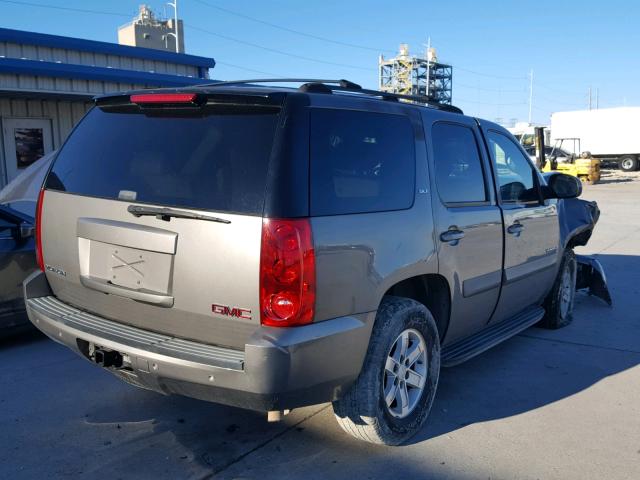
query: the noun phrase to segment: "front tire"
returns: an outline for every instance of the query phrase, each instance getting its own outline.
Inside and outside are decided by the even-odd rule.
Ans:
[[[577,269],[577,262],[574,252],[570,249],[566,249],[563,255],[560,268],[556,279],[552,288],[544,302],[545,314],[539,325],[544,328],[557,329],[564,327],[571,323],[573,316],[573,310],[575,294]]]
[[[426,421],[436,392],[440,368],[440,341],[434,318],[425,306],[413,300],[401,297],[385,296],[379,308],[363,368],[357,380],[343,397],[332,404],[338,424],[353,437],[371,443],[390,445],[397,445],[407,440],[418,432]]]

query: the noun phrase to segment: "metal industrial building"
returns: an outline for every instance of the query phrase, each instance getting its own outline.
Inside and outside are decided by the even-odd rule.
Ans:
[[[427,47],[424,58],[409,54],[409,46],[401,43],[398,56],[389,59],[379,56],[379,87],[381,91],[411,95],[419,95],[426,96],[431,100],[439,103],[452,104],[452,66],[438,62],[434,48]]]
[[[91,105],[92,96],[110,92],[141,88],[182,86],[206,82],[209,78],[209,69],[215,67],[215,61],[209,58],[117,44],[0,28],[0,175],[0,188],[15,177],[21,170],[49,151],[59,148],[71,129]]]
[[[170,19],[164,20],[158,19],[147,5],[140,5],[138,15],[133,21],[119,27],[118,30],[118,43],[122,45],[126,45],[164,50],[185,53],[184,40],[184,30],[182,20]]]

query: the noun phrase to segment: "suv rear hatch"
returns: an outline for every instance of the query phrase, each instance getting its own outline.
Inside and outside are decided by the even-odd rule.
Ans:
[[[46,274],[55,296],[69,304],[119,322],[206,343],[241,348],[260,322],[259,280],[261,230],[270,159],[278,132],[284,95],[209,95],[184,93],[106,97],[78,125],[57,156],[46,181],[41,214],[42,253]]]

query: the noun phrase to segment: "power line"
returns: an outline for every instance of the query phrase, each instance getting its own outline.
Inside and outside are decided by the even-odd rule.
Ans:
[[[585,100],[584,102],[580,103],[562,101],[554,99],[549,98],[544,96],[536,95],[536,100],[543,100],[544,102],[567,106],[575,106],[584,107],[588,106],[588,102]]]
[[[338,45],[370,51],[391,53],[391,50],[382,49],[336,40],[290,28],[263,20],[232,10],[200,0],[196,0],[196,2],[216,10],[257,23],[269,26],[273,28],[288,32],[297,35],[322,41]]]
[[[303,60],[329,65],[369,71],[369,68],[322,60],[310,57],[303,56],[272,48],[266,47],[250,42],[236,38],[216,33],[209,30],[185,23],[191,29],[207,34],[238,43],[267,51]],[[14,0],[0,0],[0,2],[19,5],[75,12],[80,13],[85,13],[106,15],[130,18],[130,15],[113,12],[85,9],[73,8],[47,4]]]
[[[281,50],[267,47],[243,40],[236,38],[224,35],[199,27],[193,25],[184,23],[194,30],[220,38],[255,48],[290,57],[312,62],[329,65],[361,70],[370,71],[370,68],[346,64],[335,62],[327,61],[305,56],[291,53]]]
[[[219,11],[255,22],[298,35],[322,41],[339,45],[371,51],[395,54],[395,52],[391,50],[377,48],[345,42],[328,38],[289,28],[263,20],[235,11],[216,5],[214,5],[203,0],[196,0],[196,2]],[[454,66],[456,69],[477,75],[494,78],[511,79],[523,79],[526,77],[521,77],[503,76],[479,72]],[[499,91],[495,90],[486,89],[489,91]]]
[[[461,87],[478,90],[483,91],[495,92],[500,93],[524,93],[525,91],[524,89],[514,90],[510,89],[494,88],[481,87],[470,85],[465,84],[455,81],[454,85],[456,88]]]
[[[526,102],[503,103],[487,102],[475,101],[456,98],[456,103],[468,103],[481,105],[498,106],[514,106],[525,105],[528,103]]]
[[[452,65],[457,70],[463,71],[465,72],[474,74],[480,76],[494,78],[502,79],[519,80],[526,80],[529,78],[526,76],[522,77],[510,76],[505,76],[486,73],[480,72],[473,70],[463,68],[458,66]]]
[[[283,77],[283,75],[277,74],[272,72],[268,72],[260,70],[250,68],[230,63],[226,62],[220,61],[216,59],[216,65],[222,65],[228,67],[234,68],[251,72],[256,73],[267,75],[275,77]]]
[[[323,64],[366,71],[371,71],[371,68],[335,62],[326,61],[256,44],[251,42],[217,33],[194,25],[188,24],[190,28],[196,31],[255,48],[302,60]],[[262,20],[217,6],[208,3],[201,0],[195,0],[202,4],[221,11],[263,24],[299,35],[344,46],[379,52],[381,49],[339,41],[293,29]],[[33,2],[14,0],[0,0],[1,3],[82,13],[105,15],[130,18],[131,14],[126,14],[114,12],[69,7]],[[452,65],[457,70],[484,77],[513,80],[523,80],[527,77],[506,76],[481,72]],[[507,91],[486,89],[489,91],[501,91],[507,94]],[[471,87],[480,90],[483,88]],[[235,66],[248,70],[248,68]],[[383,50],[389,52],[391,50]]]
[[[196,0],[196,2],[219,11],[251,21],[269,26],[281,30],[301,36],[339,45],[371,51],[395,54],[392,50],[370,47],[337,40],[289,28],[263,20],[207,2],[203,0]],[[479,72],[458,67],[456,69],[477,75],[494,78],[511,79],[522,79],[526,77],[519,77],[503,76]],[[499,91],[497,90],[486,89],[489,91]]]
[[[554,88],[556,87],[550,87],[544,84],[537,82],[536,81],[535,86],[540,87],[549,91],[562,94],[571,95],[576,95],[576,91],[570,91]]]
[[[81,13],[85,13],[105,15],[121,17],[129,17],[132,15],[113,12],[68,7],[46,4],[32,2],[28,2],[13,0],[0,0],[3,3],[42,8],[76,12]]]

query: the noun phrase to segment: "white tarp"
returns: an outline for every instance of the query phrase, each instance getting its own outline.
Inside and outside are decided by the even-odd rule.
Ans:
[[[4,204],[21,201],[30,201],[37,202],[38,194],[55,152],[52,152],[45,155],[28,167],[0,191],[0,204]]]

